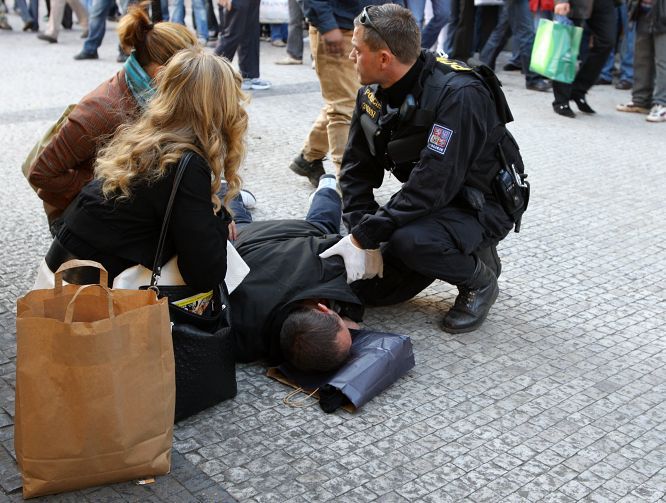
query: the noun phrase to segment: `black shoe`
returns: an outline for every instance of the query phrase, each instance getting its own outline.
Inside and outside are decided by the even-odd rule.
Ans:
[[[50,43],[57,43],[57,39],[53,37],[47,35],[43,33],[41,33],[37,35],[37,38],[41,40],[46,41]]]
[[[595,110],[591,108],[589,104],[587,102],[584,96],[581,97],[573,96],[571,98],[576,104],[579,110],[580,111],[584,113],[591,114],[596,114]]]
[[[521,67],[512,63],[508,63],[503,66],[503,70],[506,71],[521,71],[522,69]]]
[[[29,21],[25,23],[23,27],[23,31],[25,32],[29,31],[36,32],[38,31],[38,25],[33,21]]]
[[[463,333],[475,330],[482,324],[499,293],[499,289],[496,276],[490,268],[481,260],[477,258],[476,268],[471,278],[463,284],[458,286],[459,293],[452,308],[448,312],[442,321],[441,328],[448,333]]]
[[[542,92],[549,92],[552,88],[552,84],[546,79],[539,79],[533,82],[526,83],[526,89],[530,90]]]
[[[317,188],[320,177],[326,173],[323,167],[323,159],[319,159],[311,161],[310,162],[304,159],[302,152],[292,162],[289,167],[289,169],[298,175],[307,177],[312,185]]]
[[[479,259],[483,262],[489,267],[494,274],[496,278],[499,278],[501,273],[502,268],[502,264],[495,245],[490,246],[485,248],[480,249],[476,252]]]
[[[568,103],[562,104],[558,103],[554,103],[552,104],[554,112],[565,117],[574,118],[575,118],[575,114],[571,109]]]
[[[612,80],[609,80],[605,78],[601,77],[599,77],[595,83],[595,85],[610,85],[612,84]]]
[[[85,30],[81,33],[80,38],[83,39],[87,39],[89,34],[89,30]]]
[[[76,60],[87,60],[98,59],[98,55],[97,51],[90,53],[83,50],[78,54],[74,56],[75,61]]]
[[[626,80],[620,80],[615,86],[616,89],[621,90],[629,90],[633,87],[632,83]]]

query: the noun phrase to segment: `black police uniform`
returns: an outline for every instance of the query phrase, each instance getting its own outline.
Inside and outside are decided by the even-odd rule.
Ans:
[[[340,177],[343,199],[343,219],[349,230],[366,250],[382,246],[385,263],[385,278],[357,283],[356,288],[364,303],[378,305],[399,302],[412,297],[436,278],[456,285],[464,285],[474,276],[478,261],[474,255],[478,250],[497,244],[512,228],[513,222],[493,195],[492,182],[499,169],[498,144],[502,143],[512,162],[521,160],[518,148],[504,125],[512,119],[501,92],[491,87],[474,71],[462,63],[446,59],[424,50],[415,64],[402,79],[388,89],[380,89],[377,85],[365,86],[359,91]],[[381,208],[375,201],[373,190],[382,184],[386,170],[404,184]]]

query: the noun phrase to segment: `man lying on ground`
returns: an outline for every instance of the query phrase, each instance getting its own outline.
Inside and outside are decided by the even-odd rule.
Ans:
[[[341,199],[336,190],[335,175],[324,175],[321,179],[305,220],[276,220],[252,222],[252,217],[242,204],[231,205],[238,231],[235,247],[250,268],[250,272],[230,297],[232,318],[236,341],[236,361],[249,362],[263,359],[272,364],[287,361],[302,371],[328,371],[339,367],[347,358],[351,344],[350,328],[357,328],[363,312],[363,306],[347,283],[347,276],[343,260],[338,256],[322,260],[318,255],[340,241]]]

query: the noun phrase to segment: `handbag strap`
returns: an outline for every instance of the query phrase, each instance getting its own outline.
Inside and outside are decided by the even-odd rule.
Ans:
[[[161,263],[173,205],[178,188],[184,174],[186,167],[193,155],[193,152],[187,151],[182,156],[178,164],[170,197],[167,204],[158,242],[151,276],[150,287],[155,287],[159,279],[161,272]]]

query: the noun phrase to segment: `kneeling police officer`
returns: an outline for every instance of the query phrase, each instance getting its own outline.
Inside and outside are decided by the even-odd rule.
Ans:
[[[361,300],[370,305],[384,305],[408,300],[436,279],[456,285],[459,293],[453,306],[443,318],[442,329],[452,333],[472,331],[481,325],[499,293],[497,280],[501,266],[495,247],[515,225],[517,231],[526,205],[525,184],[522,180],[523,167],[518,147],[504,125],[512,119],[498,80],[488,68],[474,68],[420,49],[420,30],[408,9],[389,4],[367,7],[354,21],[353,48],[350,54],[363,87],[359,90],[347,146],[343,157],[340,183],[343,194],[343,219],[351,234],[327,251],[326,256],[337,253],[345,259],[349,282],[362,279],[353,285]],[[383,207],[375,201],[373,190],[382,184],[386,170],[403,184]]]

